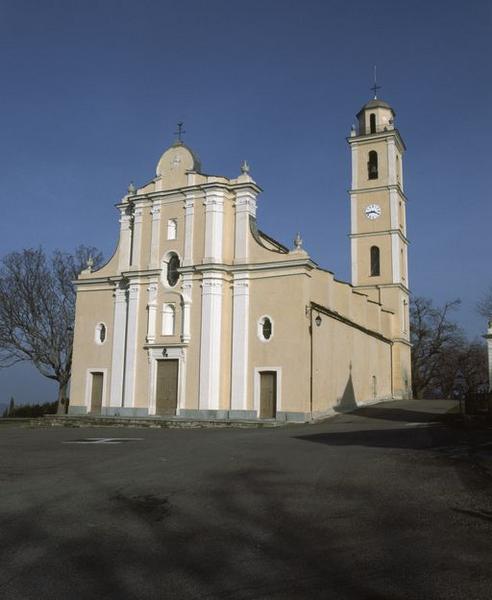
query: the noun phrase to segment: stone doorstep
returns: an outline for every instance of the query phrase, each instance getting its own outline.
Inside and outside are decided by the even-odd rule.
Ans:
[[[185,428],[223,428],[228,427],[273,428],[292,424],[292,421],[279,421],[272,419],[257,419],[253,420],[237,419],[211,419],[189,418],[176,416],[166,417],[137,417],[91,416],[48,415],[43,417],[29,420],[29,426],[95,427],[93,426],[114,427]]]

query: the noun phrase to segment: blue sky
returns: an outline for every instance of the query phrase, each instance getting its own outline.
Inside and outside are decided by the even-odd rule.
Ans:
[[[0,255],[29,246],[70,249],[81,243],[98,246],[109,257],[117,241],[118,219],[114,206],[132,180],[141,184],[152,177],[160,154],[172,142],[177,120],[185,121],[186,141],[200,156],[205,172],[236,176],[243,158],[250,162],[253,176],[263,188],[258,215],[260,228],[289,245],[298,229],[313,259],[342,279],[349,280],[349,151],[345,140],[358,109],[371,97],[372,66],[377,63],[380,95],[394,107],[399,128],[408,148],[404,163],[408,213],[410,285],[414,294],[432,297],[437,304],[460,296],[462,305],[456,317],[471,337],[480,335],[486,326],[475,310],[476,300],[492,282],[490,239],[492,216],[489,176],[491,171],[492,95],[490,60],[492,53],[492,3],[481,0],[390,1],[286,0],[90,1],[0,0],[0,161],[2,209]],[[54,398],[54,386],[24,366],[0,371],[0,402],[12,395],[20,401],[46,401]]]

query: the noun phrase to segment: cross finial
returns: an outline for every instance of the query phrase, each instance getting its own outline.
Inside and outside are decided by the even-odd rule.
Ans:
[[[183,129],[183,122],[178,122],[177,125],[177,130],[175,133],[176,136],[177,134],[177,142],[182,143],[182,135],[187,132]]]
[[[376,64],[374,67],[374,86],[370,88],[374,93],[374,99],[377,99],[377,90],[381,88],[382,87],[377,85],[376,68]]]

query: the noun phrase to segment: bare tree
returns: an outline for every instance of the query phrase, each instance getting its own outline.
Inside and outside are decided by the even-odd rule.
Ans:
[[[71,374],[73,331],[75,308],[75,292],[72,282],[85,267],[90,256],[95,267],[102,263],[102,255],[96,248],[80,246],[71,254],[56,250],[49,259],[42,249],[26,249],[20,252],[13,252],[5,256],[0,264],[0,368],[10,366],[23,361],[31,362],[43,376],[58,382],[58,412],[63,413],[66,409],[67,389]]]
[[[445,303],[443,307],[434,307],[430,299],[412,296],[410,310],[412,353],[412,371],[413,393],[414,397],[419,398],[436,395],[436,391],[446,397],[448,390],[442,390],[444,372],[448,373],[445,380],[453,382],[458,371],[459,361],[458,356],[465,343],[464,335],[458,325],[449,319],[449,315],[461,302],[457,300]]]
[[[492,285],[487,292],[483,295],[482,299],[478,302],[477,307],[479,314],[486,318],[490,321],[492,321]]]

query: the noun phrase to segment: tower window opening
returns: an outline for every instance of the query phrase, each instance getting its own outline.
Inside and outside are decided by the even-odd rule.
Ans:
[[[370,270],[371,276],[380,276],[380,249],[376,246],[372,246],[370,249]]]
[[[376,115],[373,113],[371,113],[370,116],[370,133],[376,133]]]
[[[376,151],[370,151],[368,157],[369,157],[368,164],[368,179],[377,179],[378,177],[378,156]]]

